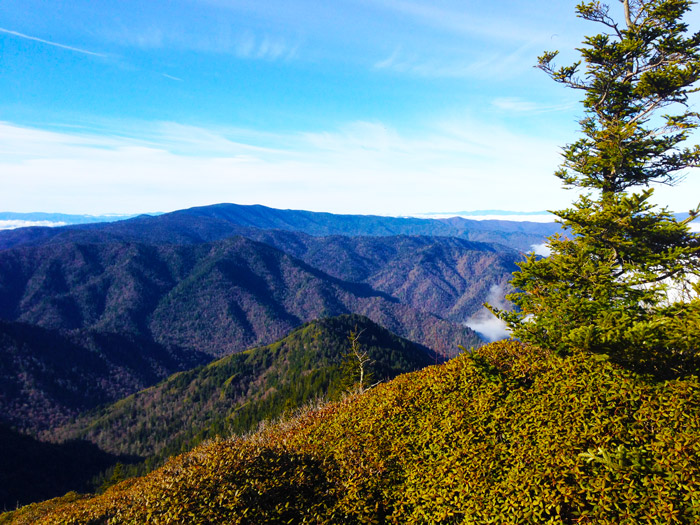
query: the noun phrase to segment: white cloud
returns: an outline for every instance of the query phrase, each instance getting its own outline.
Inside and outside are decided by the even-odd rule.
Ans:
[[[457,114],[408,130],[399,130],[379,121],[352,121],[331,131],[272,133],[236,128],[204,128],[172,122],[148,123],[103,122],[92,130],[75,128],[64,131],[41,130],[0,122],[0,210],[105,214],[163,211],[221,202],[258,203],[276,207],[322,211],[403,216],[452,209],[460,210],[489,209],[516,210],[566,207],[573,197],[557,185],[552,175],[559,162],[560,137],[544,137],[466,114]],[[700,184],[689,181],[683,183],[687,191],[676,191],[676,203],[667,202],[671,209],[689,209],[682,199],[696,198]]]
[[[501,127],[465,120],[434,123],[429,131],[409,135],[378,122],[353,122],[334,130],[308,133],[269,134],[239,129],[207,129],[174,123],[134,124],[115,131],[109,136],[88,133],[47,131],[0,123],[0,209],[15,211],[57,211],[83,213],[136,213],[224,202],[253,203],[335,212],[401,215],[438,209],[466,209],[486,206],[515,209],[522,208],[524,183],[532,184],[541,177],[548,181],[556,161],[555,144],[539,139],[518,135]],[[551,154],[531,154],[549,149]],[[538,202],[528,202],[528,207],[538,206]]]
[[[547,257],[551,255],[551,248],[545,243],[541,243],[543,244],[533,244],[531,247],[532,251],[536,254],[545,257]]]
[[[479,334],[484,339],[488,342],[491,342],[506,339],[510,336],[506,324],[488,311],[488,310],[484,310],[485,313],[476,315],[471,318],[464,324]]]
[[[496,317],[486,308],[482,308],[479,312],[465,321],[465,325],[475,331],[486,340],[490,342],[508,338],[510,334],[505,323]],[[485,301],[498,309],[503,309],[507,307],[505,296],[505,286],[493,284]]]
[[[65,226],[67,223],[63,222],[45,221],[38,221],[16,220],[0,220],[0,230],[4,230],[13,229],[36,226],[51,227]]]
[[[500,214],[477,215],[464,215],[465,218],[476,220],[493,220],[526,222],[551,223],[555,221],[551,214],[527,214],[523,213],[521,214],[506,214],[498,215]]]

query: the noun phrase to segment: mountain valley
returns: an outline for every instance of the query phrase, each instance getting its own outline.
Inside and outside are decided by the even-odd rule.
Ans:
[[[463,349],[483,344],[479,336],[463,324],[497,288],[503,295],[521,254],[508,246],[469,240],[465,228],[442,221],[319,214],[250,206],[222,205],[118,221],[56,228],[25,228],[0,232],[0,421],[9,428],[60,446],[68,439],[91,444],[108,457],[147,458],[146,470],[209,437],[249,431],[263,418],[274,417],[315,397],[339,394],[339,360],[354,324],[388,349],[396,335],[405,339],[403,350],[377,357],[374,343],[367,344],[380,380],[454,357]],[[542,238],[525,226],[506,225],[490,232],[481,224],[481,236],[540,242]],[[291,349],[299,338],[304,339],[304,364],[290,369]],[[284,365],[264,357],[265,366],[245,364],[266,352],[284,356]],[[327,343],[320,349],[317,338],[308,343],[309,321]],[[332,321],[350,313],[352,321]],[[229,380],[227,390],[218,381]]]

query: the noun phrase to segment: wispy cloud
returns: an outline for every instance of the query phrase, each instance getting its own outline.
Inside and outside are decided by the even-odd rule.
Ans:
[[[534,43],[529,43],[514,49],[507,49],[501,52],[491,52],[487,55],[481,54],[463,53],[444,56],[431,56],[423,54],[403,52],[399,46],[390,55],[375,62],[373,66],[375,70],[385,70],[422,77],[435,78],[460,78],[503,79],[516,77],[535,64],[538,48]]]
[[[0,28],[0,32],[24,39],[39,42],[51,46],[87,55],[101,57],[106,57],[107,55],[59,43],[39,38],[3,28]]]
[[[293,46],[289,44],[282,37],[272,37],[268,35],[258,36],[248,33],[238,38],[232,47],[239,58],[250,59],[268,60],[272,61],[280,59],[287,59],[294,58],[297,52],[298,46]],[[224,45],[224,49],[231,47],[230,45]]]
[[[477,313],[466,320],[464,324],[476,332],[486,340],[490,342],[507,338],[510,334],[506,324],[501,320],[494,316],[489,310],[484,307]],[[502,284],[493,284],[490,289],[487,297],[486,302],[499,309],[508,309],[510,306],[505,298],[506,293],[506,285]]]
[[[386,69],[394,67],[397,63],[401,63],[400,62],[401,47],[397,47],[390,55],[374,64],[374,69]]]
[[[378,0],[377,4],[400,14],[409,16],[421,24],[463,35],[491,39],[501,42],[505,40],[526,42],[533,41],[542,41],[551,36],[539,28],[529,24],[523,24],[517,12],[520,7],[515,3],[511,4],[507,12],[503,12],[503,7],[493,6],[490,13],[484,4],[476,2],[467,3],[463,2],[453,3],[453,8],[445,7],[444,1],[442,6],[435,2],[419,2],[407,0]],[[538,10],[533,6],[528,4],[526,8],[530,15],[530,23],[534,11]],[[470,4],[476,7],[470,9]]]
[[[184,79],[174,76],[164,73],[162,73],[162,76],[168,79],[175,81],[182,82],[183,80]]]
[[[190,50],[198,52],[219,55],[232,55],[244,60],[263,60],[270,61],[296,59],[300,44],[281,34],[270,34],[265,32],[236,28],[223,22],[217,22],[204,29],[197,26],[184,29],[180,27],[165,24],[161,27],[150,25],[140,29],[124,27],[103,31],[103,36],[117,45],[133,47],[149,51],[155,49],[159,50],[170,49]]]

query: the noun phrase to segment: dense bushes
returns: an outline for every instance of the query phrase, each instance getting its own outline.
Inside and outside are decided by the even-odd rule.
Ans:
[[[608,361],[581,353],[566,357],[511,342],[494,343],[448,363],[403,376],[359,396],[309,412],[296,419],[266,429],[249,438],[209,444],[176,459],[150,476],[120,484],[98,497],[70,502],[58,500],[31,506],[0,519],[10,523],[141,523],[257,523],[268,522],[325,523],[688,523],[700,520],[700,382],[694,377],[658,383],[649,382]]]

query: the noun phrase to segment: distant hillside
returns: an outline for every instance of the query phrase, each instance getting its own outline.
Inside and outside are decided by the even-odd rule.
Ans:
[[[210,242],[242,234],[251,229],[296,231],[315,236],[341,235],[350,236],[383,236],[404,235],[449,236],[474,241],[499,243],[520,251],[529,251],[532,245],[542,243],[544,238],[559,229],[554,223],[536,223],[505,221],[478,221],[460,218],[446,219],[425,219],[354,215],[343,215],[295,210],[282,210],[256,205],[221,204],[188,209],[155,216],[143,216],[111,223],[78,225],[59,228],[26,228],[0,232],[0,249],[29,244],[40,244],[48,242],[98,242],[108,236],[110,240],[135,241],[154,243],[191,243]]]
[[[302,233],[276,230],[245,229],[240,232],[246,237],[275,247],[334,277],[345,281],[365,283],[398,299],[403,303],[460,323],[481,308],[492,287],[499,287],[505,293],[507,282],[517,268],[515,263],[523,257],[519,252],[501,246],[448,237],[405,236],[363,237],[334,236],[318,237]],[[79,244],[99,244],[125,242],[122,235],[116,242],[114,236],[102,230],[90,231],[71,231],[54,239],[49,245],[56,246],[62,238],[67,244],[72,237],[82,238]],[[181,239],[184,228],[176,228],[176,241],[188,244],[190,239]],[[160,236],[147,225],[141,236]]]
[[[155,383],[177,371],[191,368],[209,361],[210,357],[200,352],[191,350],[186,351],[173,347],[167,348],[149,339],[128,334],[104,333],[89,330],[77,331],[61,331],[23,323],[0,320],[0,421],[28,432],[36,432],[63,424],[83,411],[104,403],[110,402]]]
[[[0,516],[0,523],[26,524],[73,523],[189,523],[608,523],[697,523],[700,518],[700,384],[696,377],[656,383],[631,373],[609,362],[581,352],[564,358],[510,341],[487,346],[442,365],[403,375],[366,393],[303,415],[245,439],[212,442],[178,458],[144,478],[124,482],[98,497],[83,497],[73,494]]]
[[[9,358],[8,376],[21,378],[22,386],[13,387],[7,397],[0,398],[0,419],[28,429],[49,428],[53,418],[60,422],[76,410],[104,402],[114,401],[178,370],[184,370],[202,362],[204,354],[215,358],[279,339],[294,328],[313,319],[357,312],[370,318],[395,333],[437,351],[443,357],[455,356],[459,343],[468,347],[481,342],[473,331],[401,302],[364,284],[341,281],[267,245],[239,237],[211,244],[147,245],[137,243],[80,244],[80,243],[23,246],[0,252],[0,318],[45,330],[14,343],[12,338],[0,351],[15,357]],[[43,359],[53,359],[60,370],[62,354],[75,355],[75,361],[64,361],[66,367],[75,366],[76,374],[99,384],[99,395],[93,396],[91,390],[70,386],[73,403],[55,403],[54,382],[62,393],[61,373],[53,373],[53,364],[44,366]],[[35,392],[31,410],[24,410],[22,397],[27,391]],[[38,363],[20,375],[24,362]],[[48,375],[54,378],[51,382],[39,379]],[[70,378],[73,369],[65,371]]]
[[[343,236],[315,237],[300,233],[271,230],[256,230],[246,233],[248,237],[278,248],[329,274],[342,280],[365,283],[398,299],[403,303],[432,313],[454,322],[461,323],[481,309],[487,299],[492,301],[495,288],[499,299],[503,299],[513,272],[517,270],[516,262],[522,259],[521,253],[500,246],[450,237],[402,236],[376,237],[351,237]]]
[[[369,355],[368,371],[373,377],[372,382],[391,379],[399,374],[416,370],[434,363],[434,359],[426,349],[396,336],[364,317],[355,314],[309,322],[277,342],[226,357],[194,370],[179,373],[155,386],[81,417],[64,428],[51,431],[45,436],[55,441],[82,439],[95,443],[103,450],[114,453],[147,456],[180,451],[203,439],[251,431],[261,420],[279,417],[284,411],[297,408],[318,397],[337,397],[343,392],[349,390],[357,379],[358,364],[349,355],[349,336],[352,331],[359,334],[358,342]]]

